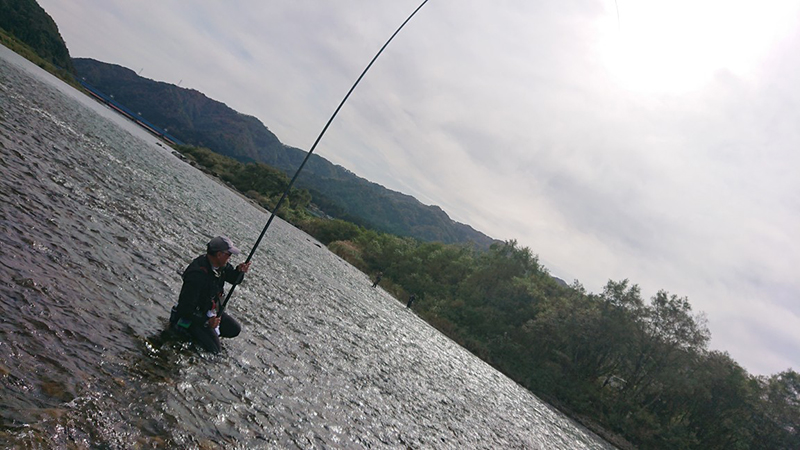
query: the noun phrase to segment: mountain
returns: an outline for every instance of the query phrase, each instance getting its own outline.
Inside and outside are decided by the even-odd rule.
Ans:
[[[149,122],[167,130],[169,134],[190,145],[206,147],[213,151],[243,162],[260,162],[278,168],[292,177],[307,153],[303,150],[285,145],[257,118],[239,113],[223,103],[209,98],[197,91],[141,77],[128,68],[84,58],[77,58],[72,60],[79,76],[88,84],[138,113]],[[411,196],[394,191],[360,177],[343,167],[336,165],[317,155],[312,155],[296,182],[296,187],[308,189],[312,193],[313,201],[326,214],[376,230],[401,236],[413,237],[423,241],[437,241],[447,243],[473,243],[479,248],[488,248],[495,240],[467,225],[453,221],[441,208],[423,204]]]
[[[67,47],[59,32],[56,24],[53,20],[38,4],[35,0],[0,0],[0,29],[32,48],[38,56],[60,68],[64,69],[71,73],[75,72]]]

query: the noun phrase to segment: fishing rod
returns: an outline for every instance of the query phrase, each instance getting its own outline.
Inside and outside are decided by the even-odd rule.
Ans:
[[[266,223],[248,256],[245,263],[250,262],[257,248],[260,244],[265,234],[272,222],[278,210],[289,194],[291,188],[320,141],[338,113],[367,72],[388,45],[401,30],[429,0],[424,0],[397,29],[375,55],[351,87],[331,116],[316,139],[292,178],[286,188],[270,215]],[[221,316],[238,283],[234,283],[231,287],[225,299],[220,306],[218,315]]]

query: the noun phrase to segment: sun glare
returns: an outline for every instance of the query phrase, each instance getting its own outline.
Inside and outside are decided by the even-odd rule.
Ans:
[[[638,2],[618,0],[615,6],[612,2],[602,25],[600,48],[601,57],[610,76],[622,87],[631,91],[675,93],[689,92],[700,88],[711,80],[719,70],[726,70],[743,77],[749,77],[776,43],[797,25],[798,2],[754,2],[703,0],[644,1]]]

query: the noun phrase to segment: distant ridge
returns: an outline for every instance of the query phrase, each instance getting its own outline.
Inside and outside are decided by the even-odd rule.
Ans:
[[[75,72],[68,50],[55,22],[35,0],[0,0],[0,28],[29,46],[34,50],[39,57],[72,74]]]
[[[306,151],[285,145],[257,118],[239,113],[222,103],[209,98],[197,91],[141,77],[128,68],[84,58],[74,58],[73,62],[79,76],[96,88],[132,110],[139,112],[143,118],[160,127],[187,144],[205,147],[243,162],[261,162],[277,168],[292,176],[305,156]],[[313,154],[297,181],[297,187],[308,189],[312,194],[314,203],[329,216],[346,220],[371,229],[430,242],[473,244],[480,249],[487,249],[496,240],[464,224],[453,221],[440,207],[423,204],[411,196],[394,191],[360,177],[348,170]]]

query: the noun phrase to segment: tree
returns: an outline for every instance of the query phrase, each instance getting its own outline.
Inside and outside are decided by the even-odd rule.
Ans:
[[[785,449],[800,449],[800,374],[790,369],[788,370],[759,381],[762,387],[760,413],[763,418],[762,427],[758,430],[757,441],[761,443],[762,448]]]

